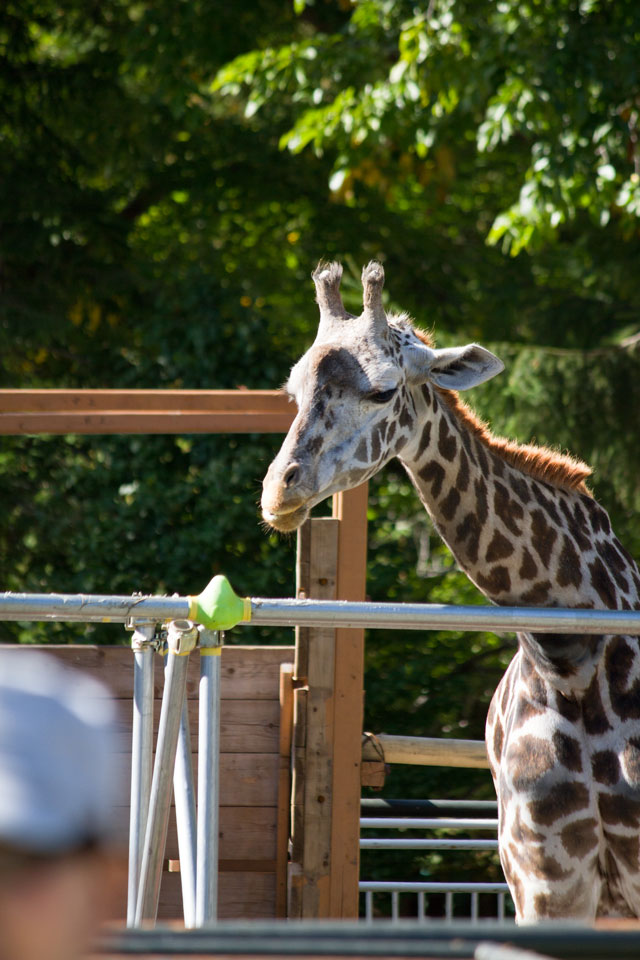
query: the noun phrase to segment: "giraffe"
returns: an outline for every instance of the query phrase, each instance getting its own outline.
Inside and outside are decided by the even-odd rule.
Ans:
[[[438,532],[472,582],[495,604],[577,607],[600,609],[640,609],[640,573],[614,534],[607,514],[586,489],[590,469],[582,462],[556,452],[495,437],[457,394],[502,372],[503,363],[477,343],[441,350],[404,315],[387,315],[382,304],[383,266],[373,261],[363,269],[363,312],[358,318],[345,311],[339,290],[342,266],[321,263],[313,274],[321,318],[314,344],[293,367],[285,389],[298,405],[297,415],[263,482],[262,510],[265,521],[279,531],[296,530],[319,500],[368,480],[394,456],[402,462]],[[499,844],[501,863],[515,903],[518,923],[559,917],[589,920],[597,916],[640,916],[640,645],[637,637],[533,634],[519,634],[517,650],[491,701],[486,726],[487,752],[499,803]]]

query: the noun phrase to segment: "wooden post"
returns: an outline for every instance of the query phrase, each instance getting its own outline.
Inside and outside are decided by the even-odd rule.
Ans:
[[[358,901],[361,776],[361,759],[364,701],[364,630],[338,629],[336,635],[334,728],[335,732],[332,800],[333,804],[331,910],[332,917],[358,918]],[[365,599],[366,585],[367,517],[368,484],[334,496],[333,515],[339,520],[339,539],[337,599],[357,601]]]
[[[295,697],[294,721],[295,729],[293,774],[292,863],[290,878],[290,917],[311,918],[330,916],[330,878],[331,856],[333,738],[333,701],[335,646],[335,631],[324,628],[298,628],[296,632]],[[335,599],[336,593],[338,546],[338,521],[328,518],[316,518],[304,524],[298,536],[297,595],[301,598]]]
[[[296,638],[296,660],[294,682],[294,750],[292,800],[292,858],[289,887],[289,916],[299,918],[358,917],[358,898],[360,778],[363,695],[364,633],[360,630],[332,630],[324,628],[298,628]],[[364,599],[366,548],[366,487],[334,497],[334,517],[309,520],[300,530],[298,540],[297,596],[319,599]]]

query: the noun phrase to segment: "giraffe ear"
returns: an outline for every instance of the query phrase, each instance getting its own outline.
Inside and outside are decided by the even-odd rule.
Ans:
[[[504,364],[500,359],[488,350],[476,344],[470,344],[459,348],[447,348],[433,351],[434,355],[428,376],[431,381],[444,388],[458,390],[466,390],[490,379],[504,370]]]
[[[475,386],[493,377],[504,370],[504,365],[500,359],[488,350],[476,344],[469,344],[461,347],[438,349],[433,350],[427,347],[419,349],[420,361],[417,356],[412,357],[414,370],[409,374],[414,382],[423,382],[430,381],[443,388],[457,390],[465,390]]]

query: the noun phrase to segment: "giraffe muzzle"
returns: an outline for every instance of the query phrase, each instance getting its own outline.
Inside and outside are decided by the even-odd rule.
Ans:
[[[279,470],[276,460],[270,467],[264,480],[261,504],[263,519],[271,526],[281,532],[289,532],[299,527],[307,517],[310,509],[309,496],[306,491],[301,490],[302,469],[299,461],[291,461],[283,470]]]

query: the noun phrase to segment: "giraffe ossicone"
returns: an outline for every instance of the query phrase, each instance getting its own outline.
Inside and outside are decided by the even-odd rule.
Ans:
[[[584,484],[591,471],[582,462],[553,451],[496,438],[457,395],[503,371],[502,361],[478,344],[440,350],[403,315],[387,315],[382,302],[383,266],[374,262],[363,269],[363,311],[358,318],[346,312],[339,293],[342,266],[321,263],[313,275],[321,317],[316,341],[292,369],[286,388],[299,407],[297,415],[264,480],[262,502],[263,518],[278,531],[296,530],[318,501],[373,477],[392,457],[399,457],[439,533],[466,574],[493,603],[609,609],[640,609],[640,572],[616,538],[605,510],[593,498]],[[550,918],[592,919],[597,916],[640,916],[640,645],[637,637],[519,634],[517,650],[491,702],[486,727],[487,750],[499,802],[499,855],[522,923]]]

